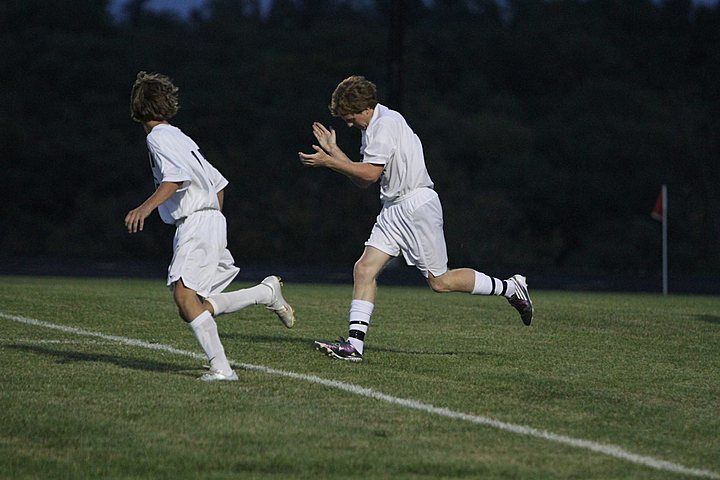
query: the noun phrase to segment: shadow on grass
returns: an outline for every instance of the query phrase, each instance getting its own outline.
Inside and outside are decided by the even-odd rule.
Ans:
[[[335,341],[335,338],[317,338],[263,335],[254,335],[239,333],[231,333],[227,334],[221,334],[221,340],[227,339],[250,342],[264,343],[293,344],[306,346],[312,349],[314,341],[318,340],[327,341]],[[464,355],[485,356],[490,354],[483,351],[464,351],[454,350],[438,351],[415,349],[405,349],[390,347],[385,347],[381,345],[370,344],[371,351],[413,355],[426,355],[443,356]]]
[[[95,363],[99,362],[112,364],[124,368],[153,372],[188,372],[188,369],[175,364],[170,363],[136,359],[97,353],[87,353],[72,351],[65,351],[34,345],[13,344],[7,347],[26,352],[51,357],[56,359],[60,363],[67,363],[82,362]]]
[[[716,315],[713,315],[705,314],[703,315],[695,315],[695,318],[698,320],[713,324],[720,325],[720,316]]]
[[[394,353],[410,355],[437,356],[453,356],[457,355],[470,356],[488,356],[489,353],[481,351],[469,351],[451,350],[441,351],[419,350],[411,350],[378,346],[373,346],[372,351]]]
[[[226,339],[231,340],[245,341],[249,343],[272,343],[312,345],[313,341],[316,340],[306,337],[302,337],[278,335],[253,335],[241,333],[222,333],[221,331],[220,336],[222,342]]]

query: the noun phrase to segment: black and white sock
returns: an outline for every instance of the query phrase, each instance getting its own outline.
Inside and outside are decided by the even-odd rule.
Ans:
[[[374,304],[363,300],[352,300],[349,315],[349,329],[348,340],[361,355],[363,354],[365,336],[368,330],[372,313],[374,308]]]
[[[475,281],[472,293],[474,295],[493,295],[509,297],[515,293],[515,284],[507,280],[502,280],[492,277],[480,272],[475,271]]]

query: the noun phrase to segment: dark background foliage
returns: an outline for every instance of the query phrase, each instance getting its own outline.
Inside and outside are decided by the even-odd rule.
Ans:
[[[129,236],[122,218],[153,191],[142,129],[129,119],[129,89],[138,70],[165,72],[180,86],[182,108],[174,123],[199,142],[206,156],[231,181],[226,197],[230,247],[239,263],[279,266],[346,265],[347,270],[360,253],[379,207],[377,187],[361,191],[335,172],[301,167],[296,152],[310,149],[312,120],[334,125],[344,150],[357,159],[360,135],[330,117],[327,106],[334,85],[350,74],[363,74],[378,84],[382,101],[401,110],[424,143],[428,166],[444,205],[450,266],[471,266],[498,276],[518,271],[563,275],[619,275],[654,278],[660,274],[661,226],[649,216],[662,183],[668,184],[671,271],[676,274],[717,277],[720,272],[720,10],[716,7],[693,7],[689,1],[609,0],[565,1],[515,0],[501,7],[488,0],[275,1],[265,15],[256,1],[211,0],[187,19],[155,13],[141,0],[131,0],[122,19],[110,16],[107,0],[12,0],[0,2],[0,135],[4,179],[0,195],[0,258],[61,258],[93,261],[170,260],[172,229],[153,214],[142,234]]]

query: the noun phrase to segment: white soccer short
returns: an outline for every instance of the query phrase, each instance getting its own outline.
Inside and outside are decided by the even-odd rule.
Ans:
[[[438,277],[447,272],[448,257],[443,228],[443,214],[439,197],[433,189],[423,188],[417,190],[409,196],[396,203],[384,205],[377,218],[370,235],[364,245],[373,247],[393,257],[402,253],[407,264],[416,266],[426,278],[429,272]]]
[[[234,265],[234,259],[227,248],[227,238],[226,221],[224,216],[219,210],[202,210],[192,214],[178,224],[173,243],[174,256],[168,269],[167,283],[168,287],[181,278],[185,286],[195,291],[204,298],[221,292],[229,285],[239,272],[239,268]]]

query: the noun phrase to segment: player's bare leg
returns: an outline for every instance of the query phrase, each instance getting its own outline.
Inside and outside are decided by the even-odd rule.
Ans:
[[[437,277],[429,273],[427,280],[433,291],[441,293],[454,292],[464,292],[483,295],[500,295],[506,297],[509,303],[518,311],[524,324],[530,325],[533,318],[533,305],[529,295],[525,277],[517,274],[506,280],[501,280],[467,268],[462,268],[449,271]]]
[[[341,337],[337,342],[325,342],[319,341],[315,342],[316,349],[334,358],[350,361],[363,361],[364,339],[368,329],[375,301],[377,289],[377,278],[392,257],[373,247],[368,246],[355,264],[353,274],[354,278],[353,297],[350,308],[349,317],[349,328],[348,341]]]
[[[472,293],[475,282],[475,271],[468,268],[457,269],[449,270],[445,273],[436,277],[432,273],[428,272],[427,282],[433,291],[441,293],[454,292],[459,292]]]
[[[360,258],[354,265],[353,276],[354,281],[353,288],[353,299],[366,301],[371,303],[375,302],[377,287],[377,278],[387,264],[393,257],[371,246],[367,246]]]
[[[209,311],[209,313],[214,314],[212,306],[209,302],[205,301],[193,290],[185,286],[181,278],[173,285],[173,296],[181,317],[185,321],[189,323],[204,311]]]

